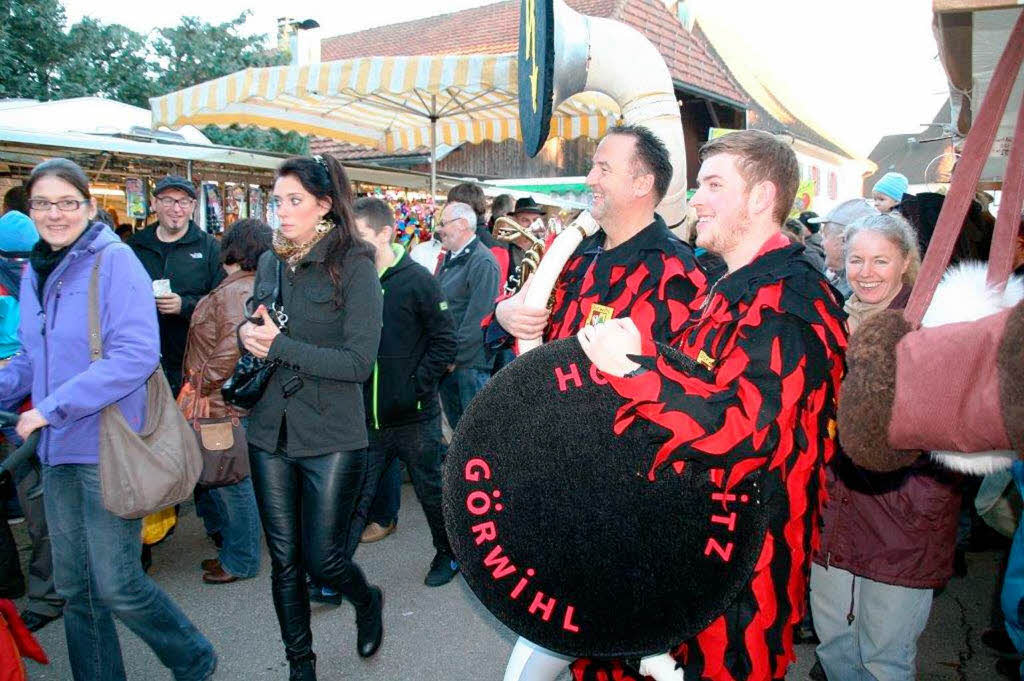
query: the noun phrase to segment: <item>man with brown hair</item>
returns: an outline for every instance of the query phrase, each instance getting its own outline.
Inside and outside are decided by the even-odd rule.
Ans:
[[[441,431],[438,384],[456,357],[457,345],[453,324],[439,282],[424,268],[407,258],[404,249],[394,243],[394,216],[390,207],[380,199],[365,196],[354,203],[355,226],[361,237],[373,246],[383,294],[383,322],[380,345],[371,377],[363,386],[369,441],[366,483],[356,511],[356,526],[350,538],[349,550],[354,551],[365,522],[379,520],[368,516],[381,476],[399,458],[405,463],[418,498],[423,508],[436,552],[425,580],[426,586],[440,586],[452,580],[457,572],[444,525],[441,506]],[[385,535],[394,529],[396,517],[392,517],[375,524]]]
[[[574,335],[584,326],[603,316],[618,318],[637,316],[646,335],[666,343],[694,318],[706,291],[707,280],[694,255],[693,249],[671,233],[656,210],[666,192],[673,174],[668,149],[651,131],[640,126],[618,126],[610,130],[595,150],[592,169],[585,179],[594,199],[591,214],[602,230],[583,240],[564,266],[552,293],[551,309],[525,306],[526,289],[499,302],[491,319],[485,320],[486,342],[490,348],[510,347],[514,342],[541,338],[546,342]]]
[[[690,202],[697,212],[697,243],[724,258],[729,273],[716,284],[697,319],[668,347],[642,337],[628,318],[586,328],[578,335],[583,348],[619,394],[628,400],[618,414],[618,428],[642,419],[670,434],[655,455],[653,473],[660,477],[681,476],[688,467],[721,485],[721,515],[711,518],[705,559],[728,570],[731,553],[730,530],[751,527],[747,511],[754,503],[767,513],[767,526],[753,573],[730,606],[701,632],[668,653],[643,659],[638,670],[660,681],[679,678],[715,681],[765,681],[783,678],[793,659],[793,628],[803,615],[810,557],[819,541],[820,504],[824,497],[825,466],[835,451],[835,412],[846,341],[842,301],[803,254],[803,246],[791,243],[779,232],[794,199],[798,178],[796,158],[789,146],[766,132],[747,130],[717,138],[702,148],[698,190]],[[611,660],[579,660],[572,666],[576,681],[595,681],[602,678],[633,681],[641,677],[622,662]]]

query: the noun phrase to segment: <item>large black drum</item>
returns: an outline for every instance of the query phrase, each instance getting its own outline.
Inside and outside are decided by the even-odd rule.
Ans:
[[[520,357],[495,376],[470,404],[459,424],[444,465],[444,515],[451,543],[469,586],[489,611],[515,632],[556,652],[580,657],[635,656],[660,653],[700,632],[726,609],[750,577],[763,544],[767,523],[758,474],[747,475],[741,484],[728,489],[726,471],[692,463],[650,471],[656,452],[669,435],[640,419],[616,435],[613,428],[617,412],[626,404],[585,356],[575,337],[547,344]]]

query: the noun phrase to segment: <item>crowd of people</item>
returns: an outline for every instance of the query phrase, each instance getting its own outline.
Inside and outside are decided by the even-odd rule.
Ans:
[[[24,412],[6,438],[9,449],[39,429],[38,459],[15,471],[14,480],[33,544],[23,621],[34,631],[63,616],[73,677],[82,681],[125,680],[115,616],[181,681],[213,678],[218,653],[177,604],[146,573],[151,544],[166,537],[178,511],[163,508],[162,530],[149,537],[143,520],[117,517],[103,505],[99,468],[101,411],[113,403],[136,431],[146,422],[146,378],[161,368],[186,419],[224,419],[244,426],[251,474],[236,483],[194,489],[195,508],[217,553],[200,560],[203,582],[216,586],[257,576],[264,539],[271,560],[271,592],[291,681],[316,679],[309,601],[350,602],[355,610],[357,655],[376,655],[384,637],[383,591],[353,558],[359,542],[380,541],[396,530],[403,463],[426,517],[435,554],[423,573],[425,587],[442,587],[461,571],[442,516],[443,423],[456,430],[475,396],[516,354],[517,342],[575,337],[624,402],[622,428],[643,420],[677,435],[658,455],[679,476],[688,465],[723,466],[737,485],[757,473],[767,506],[766,548],[746,585],[708,630],[666,652],[635,660],[568,658],[522,638],[516,644],[505,679],[552,681],[568,667],[577,681],[689,678],[754,680],[783,678],[794,657],[794,634],[816,641],[821,679],[913,680],[917,640],[927,622],[933,595],[953,574],[964,479],[922,458],[888,475],[866,472],[844,455],[835,422],[848,336],[875,313],[905,306],[927,241],[901,208],[910,201],[906,177],[890,172],[873,187],[871,199],[852,197],[822,216],[807,212],[788,220],[800,173],[791,147],[767,133],[743,130],[711,141],[702,149],[691,244],[675,236],[656,211],[673,173],[666,146],[646,128],[621,125],[599,142],[587,180],[600,232],[584,239],[563,267],[547,308],[527,306],[527,253],[550,238],[543,208],[531,199],[487,198],[473,182],[454,186],[439,212],[371,196],[356,199],[343,166],[329,154],[289,159],[278,168],[272,196],[278,230],[257,219],[237,220],[219,241],[193,222],[198,190],[185,178],[167,175],[154,186],[155,223],[121,241],[98,216],[86,173],[68,159],[47,160],[5,198],[0,225],[0,408]],[[221,391],[244,352],[276,367],[251,410],[233,405]],[[26,592],[10,530],[0,522],[0,598]],[[91,281],[96,276],[102,357],[90,353]],[[497,240],[503,216],[521,229]]]

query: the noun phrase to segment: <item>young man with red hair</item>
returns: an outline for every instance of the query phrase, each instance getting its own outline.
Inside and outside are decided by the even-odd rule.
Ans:
[[[703,146],[698,191],[690,202],[697,210],[697,244],[724,258],[729,272],[715,284],[697,319],[669,347],[653,341],[626,318],[583,329],[578,336],[586,353],[628,403],[619,413],[620,425],[645,421],[671,434],[656,454],[654,471],[681,471],[691,466],[723,481],[726,494],[745,486],[756,490],[768,515],[768,527],[753,574],[731,605],[701,632],[670,651],[641,660],[639,676],[617,660],[579,660],[572,666],[576,681],[634,681],[646,674],[660,681],[675,679],[718,681],[764,681],[783,678],[793,659],[793,630],[803,616],[810,557],[819,540],[821,503],[825,494],[824,467],[835,451],[835,413],[847,336],[841,298],[804,256],[802,245],[790,243],[779,231],[793,203],[798,181],[797,161],[789,146],[766,132],[747,130],[720,137]],[[737,512],[737,522],[743,523],[742,504],[722,501],[724,513]],[[705,559],[729,561],[724,552],[710,551]]]

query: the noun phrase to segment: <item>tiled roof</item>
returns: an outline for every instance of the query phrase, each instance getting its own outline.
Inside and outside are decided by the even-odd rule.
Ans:
[[[680,22],[660,1],[642,0],[620,0],[618,13],[613,17],[639,30],[658,48],[666,62],[673,79],[684,86],[689,85],[742,105],[748,103],[748,98],[735,81],[725,64],[719,60],[700,35],[686,31]]]
[[[323,61],[357,57],[429,54],[507,53],[518,50],[519,0],[506,1],[447,14],[374,28],[324,39],[321,44]],[[617,19],[641,31],[661,52],[673,78],[679,85],[705,91],[731,102],[745,104],[747,98],[726,68],[709,48],[702,37],[689,33],[662,3],[649,0],[567,0],[568,6],[585,15]]]
[[[950,103],[947,99],[933,120],[932,124],[922,131],[914,133],[883,136],[869,155],[869,159],[877,165],[877,172],[865,178],[864,185],[867,192],[887,172],[899,172],[907,177],[911,185],[948,181],[947,177],[952,169],[952,140],[946,131],[946,127],[951,125]]]
[[[323,39],[321,53],[322,61],[372,56],[397,56],[427,54],[486,54],[515,52],[518,48],[518,0],[508,0],[497,4],[388,25]]]

